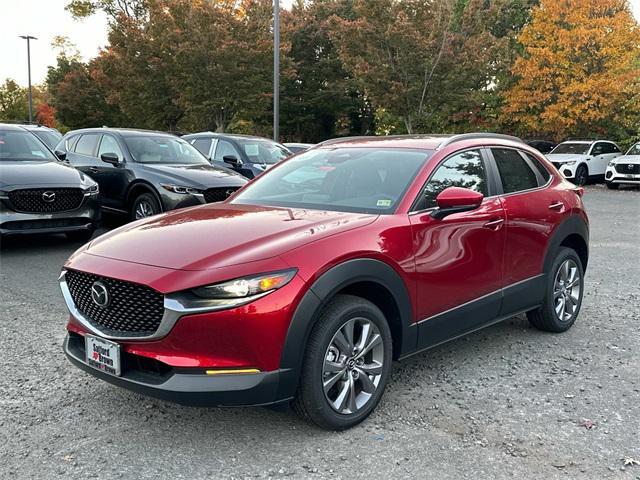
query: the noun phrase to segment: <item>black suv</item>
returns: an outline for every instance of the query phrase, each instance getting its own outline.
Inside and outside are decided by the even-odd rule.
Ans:
[[[182,138],[191,144],[215,165],[230,167],[248,178],[253,178],[259,175],[273,165],[294,154],[282,144],[262,137],[233,134],[225,134],[206,132],[193,134],[185,135]]]
[[[103,128],[93,128],[73,131],[66,134],[56,148],[56,155],[64,156],[70,164],[92,177],[100,186],[102,208],[113,211],[129,214],[132,219],[140,219],[168,210],[224,200],[247,182],[244,177],[226,168],[211,166],[201,154],[187,142],[171,134],[143,130]]]
[[[97,183],[82,173],[60,162],[43,142],[20,126],[0,124],[0,236],[33,233],[66,233],[71,239],[86,241],[91,237],[99,222],[100,216],[97,199],[99,190]]]

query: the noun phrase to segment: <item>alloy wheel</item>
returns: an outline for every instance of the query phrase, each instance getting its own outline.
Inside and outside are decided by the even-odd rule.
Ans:
[[[142,200],[137,203],[135,213],[135,218],[136,220],[149,217],[155,214],[153,206],[147,200]]]
[[[555,276],[553,294],[555,312],[559,320],[566,322],[571,321],[578,308],[580,300],[581,284],[580,272],[577,263],[572,259],[567,259],[562,263]]]
[[[365,318],[359,317],[348,320],[337,331],[330,342],[325,354],[322,372],[323,391],[326,399],[333,410],[341,414],[352,414],[363,408],[368,402],[378,387],[382,376],[384,359],[384,344],[378,327],[371,321]]]

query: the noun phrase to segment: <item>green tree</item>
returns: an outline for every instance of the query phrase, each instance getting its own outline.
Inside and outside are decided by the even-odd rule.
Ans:
[[[6,79],[4,84],[0,85],[0,119],[7,121],[26,121],[28,118],[28,93],[26,88],[20,87],[13,79]]]

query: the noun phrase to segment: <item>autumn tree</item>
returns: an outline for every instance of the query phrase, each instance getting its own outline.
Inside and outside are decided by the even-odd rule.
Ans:
[[[4,84],[0,85],[0,119],[7,121],[25,121],[28,117],[28,96],[27,89],[19,86],[13,79],[6,79]]]
[[[629,136],[638,131],[640,99],[640,30],[625,0],[544,0],[533,10],[531,23],[525,27],[519,39],[524,48],[524,54],[516,60],[512,70],[518,81],[507,94],[503,117],[504,124],[526,134],[535,133],[559,139],[574,136],[610,135],[620,137]]]

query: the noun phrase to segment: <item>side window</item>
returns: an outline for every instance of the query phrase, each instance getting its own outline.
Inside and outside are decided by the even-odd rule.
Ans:
[[[113,136],[109,135],[103,135],[98,152],[98,157],[105,153],[113,153],[117,155],[120,160],[123,160],[124,156],[120,147],[116,140]]]
[[[492,148],[491,150],[497,166],[501,178],[504,193],[511,193],[538,187],[537,176],[527,163],[525,159],[515,150],[508,149]]]
[[[621,151],[619,147],[615,144],[611,143],[613,144],[610,144],[611,149],[611,153],[621,153]]]
[[[542,182],[539,186],[546,184],[551,176],[549,172],[541,162],[534,156],[528,153],[523,152],[531,163],[536,169],[542,178]]]
[[[91,156],[95,156],[96,150],[100,135],[96,134],[83,134],[77,142],[75,146],[75,153]]]
[[[225,140],[219,140],[214,157],[214,160],[222,162],[224,156],[235,156],[239,160],[241,160],[241,157],[236,148],[229,142]]]
[[[209,138],[196,138],[192,143],[192,144],[199,152],[208,157],[211,145],[211,139]]]
[[[607,152],[606,151],[605,144],[602,142],[599,142],[595,143],[590,154],[594,156],[602,154]]]
[[[435,207],[438,194],[447,188],[452,186],[471,189],[480,192],[486,196],[487,194],[487,179],[486,172],[480,152],[477,150],[470,150],[455,154],[440,164],[425,186],[423,194],[423,198],[418,206],[419,210]]]
[[[603,153],[607,154],[616,153],[620,151],[616,145],[612,143],[607,142],[603,142]]]

